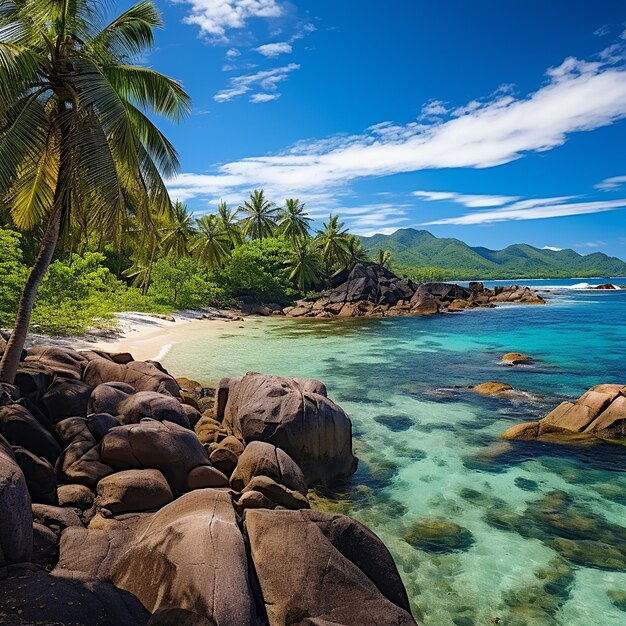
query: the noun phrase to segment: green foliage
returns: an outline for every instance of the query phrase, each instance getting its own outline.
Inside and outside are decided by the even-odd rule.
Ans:
[[[27,274],[27,268],[22,262],[22,252],[20,248],[20,235],[12,231],[0,229],[0,326],[8,326],[12,324],[15,316],[22,286]]]
[[[208,268],[198,260],[184,257],[179,259],[169,258],[164,258],[157,261],[154,265],[152,271],[152,282],[147,294],[153,299],[156,304],[170,306],[176,309],[191,308],[221,304],[225,299],[225,291],[213,281],[213,276]]]
[[[220,274],[223,281],[229,292],[236,296],[247,296],[263,302],[287,302],[296,293],[289,278],[289,266],[292,253],[291,247],[284,239],[271,237],[262,241],[256,240],[245,243],[234,250],[224,269]]]

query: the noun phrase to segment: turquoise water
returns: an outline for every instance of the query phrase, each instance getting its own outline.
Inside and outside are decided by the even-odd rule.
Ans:
[[[402,574],[417,617],[424,625],[447,626],[487,625],[498,615],[503,626],[552,624],[578,626],[626,624],[626,448],[619,446],[576,448],[525,442],[505,443],[497,436],[512,424],[540,417],[563,399],[577,397],[593,384],[613,382],[626,384],[626,292],[603,292],[553,288],[546,306],[513,306],[423,318],[416,317],[375,320],[317,320],[247,319],[243,327],[209,340],[201,326],[190,327],[183,340],[175,345],[163,360],[171,372],[209,382],[250,371],[316,377],[327,383],[330,396],[344,407],[353,420],[356,452],[361,460],[358,473],[329,500],[320,498],[320,506],[348,513],[370,526],[388,544]],[[507,381],[521,392],[510,399],[481,398],[462,388],[489,380]],[[530,367],[504,368],[497,361],[507,351],[525,351],[537,359]],[[441,520],[454,523],[449,541],[421,542],[424,527],[441,526]],[[550,286],[579,283],[583,281],[549,281]]]

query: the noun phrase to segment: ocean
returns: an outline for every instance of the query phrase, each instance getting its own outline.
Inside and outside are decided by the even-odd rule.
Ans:
[[[416,618],[426,626],[479,626],[499,617],[503,626],[551,625],[580,626],[626,624],[626,447],[617,445],[577,447],[528,442],[503,442],[498,436],[512,424],[541,417],[563,400],[577,398],[595,383],[626,383],[626,291],[588,290],[588,283],[626,283],[626,279],[518,281],[547,290],[547,306],[513,305],[436,316],[361,320],[292,320],[259,317],[209,340],[198,325],[184,332],[162,361],[174,375],[184,375],[208,383],[250,371],[319,378],[327,384],[329,395],[352,417],[359,469],[351,479],[332,492],[320,491],[315,506],[355,516],[380,536],[392,552],[405,583]],[[517,392],[508,398],[487,398],[473,393],[468,386],[491,380],[509,382]],[[510,368],[498,364],[502,354],[513,350],[535,357],[529,365]]]

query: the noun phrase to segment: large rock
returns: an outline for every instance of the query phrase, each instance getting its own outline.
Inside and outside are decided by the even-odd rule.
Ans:
[[[626,440],[626,386],[617,384],[602,384],[592,388],[574,402],[564,402],[539,421],[515,425],[503,433],[502,437],[506,439],[543,439],[551,441],[579,439],[585,437],[591,440]]]
[[[25,478],[7,441],[0,435],[0,567],[13,563],[26,562],[31,559],[33,547],[33,520],[31,508],[31,501]]]
[[[252,373],[248,373],[244,377],[219,381],[222,392],[227,388],[227,399],[223,415],[217,415],[229,432],[245,442],[262,441],[272,444],[288,453],[303,471],[307,484],[326,483],[352,474],[356,470],[357,460],[352,453],[352,431],[350,419],[340,407],[327,398],[324,385],[318,381],[308,379],[290,378]]]
[[[55,346],[34,346],[28,350],[25,363],[34,363],[41,364],[53,370],[56,376],[71,379],[80,380],[88,361],[86,357],[80,353],[70,348]]]
[[[217,626],[247,626],[257,623],[247,568],[247,559],[243,540],[229,495],[212,489],[193,491],[181,497],[155,514],[144,532],[116,564],[111,578],[116,585],[136,595],[150,612],[168,609],[184,609],[213,620]]]
[[[97,515],[91,520],[88,528],[77,526],[68,527],[61,533],[58,568],[82,573],[104,581],[110,581],[113,570],[123,554],[136,543],[138,537],[142,535],[155,513],[135,513],[110,518]]]
[[[96,505],[100,509],[104,508],[116,515],[132,512],[139,512],[158,509],[172,501],[173,495],[169,486],[162,473],[157,470],[147,469],[145,470],[128,470],[119,472],[104,478],[98,483]]]
[[[137,391],[155,391],[161,393],[167,393],[175,397],[179,397],[179,386],[175,379],[154,363],[138,361],[133,361],[127,364],[120,364],[104,359],[94,359],[88,363],[83,375],[83,381],[95,388],[102,383],[117,382],[129,383]]]
[[[56,422],[69,417],[78,416],[85,416],[87,413],[88,402],[93,388],[79,380],[58,378],[52,382],[45,392],[41,400],[41,404],[45,407],[45,411],[52,420]]]
[[[112,429],[101,441],[101,457],[103,462],[117,470],[134,469],[158,469],[163,473],[173,491],[174,495],[178,495],[187,488],[187,474],[195,468],[204,465],[210,465],[206,451],[193,431],[170,422],[160,422],[150,419],[144,419],[140,423],[121,426]]]
[[[13,446],[25,447],[37,456],[47,459],[51,464],[55,463],[61,452],[61,448],[55,439],[33,416],[22,404],[14,403],[0,407],[0,434]]]
[[[88,404],[88,413],[107,413],[113,415],[119,414],[119,407],[122,402],[126,400],[135,393],[135,389],[130,384],[119,382],[111,382],[107,383],[103,383],[94,388],[90,396]]]
[[[304,495],[307,493],[305,478],[300,468],[287,453],[271,444],[259,441],[252,441],[244,450],[238,460],[236,467],[231,476],[231,486],[238,491],[242,491],[252,479],[258,476],[266,476],[283,485]]]
[[[59,422],[57,429],[65,447],[57,463],[57,474],[60,483],[73,483],[82,484],[94,490],[99,481],[106,476],[113,473],[113,469],[102,460],[99,445],[103,422],[108,422],[108,426],[118,425],[112,416],[100,416],[96,415],[88,418],[73,417]]]
[[[244,450],[244,445],[240,440],[233,436],[229,435],[213,448],[209,457],[212,464],[224,473],[230,476],[238,463],[238,460]]]
[[[171,396],[156,392],[146,391],[142,391],[132,395],[122,401],[118,407],[118,417],[121,423],[126,424],[138,423],[142,418],[150,418],[159,421],[167,421],[175,423],[186,428],[190,428],[190,424],[185,412],[179,400]]]
[[[15,447],[14,450],[15,457],[24,474],[32,501],[45,504],[58,505],[57,488],[57,479],[55,469],[46,459],[39,457],[22,447]]]
[[[291,511],[258,509],[245,511],[245,527],[250,543],[251,555],[266,609],[270,626],[325,624],[340,624],[344,626],[362,626],[366,624],[414,625],[406,592],[392,558],[383,543],[367,528],[348,517],[310,510]],[[276,566],[280,563],[288,563],[288,573],[281,567]]]
[[[54,575],[36,566],[19,565],[6,568],[0,570],[0,622],[8,626],[29,625],[102,626],[145,626],[150,616],[148,612],[133,595],[108,584],[83,575],[56,569]]]

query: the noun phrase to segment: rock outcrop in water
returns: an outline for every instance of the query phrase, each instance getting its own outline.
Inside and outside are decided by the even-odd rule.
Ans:
[[[15,385],[0,385],[0,623],[67,623],[99,626],[189,624],[224,626],[274,626],[323,623],[351,626],[370,624],[414,624],[405,590],[391,556],[381,541],[365,527],[346,516],[310,510],[306,488],[353,474],[358,460],[352,454],[351,419],[330,399],[320,381],[253,374],[221,381],[215,400],[200,414],[210,395],[196,381],[182,380],[183,388],[157,363],[133,361],[131,355],[118,356],[60,348],[36,348],[26,354]]]
[[[579,440],[591,442],[605,440],[626,440],[626,386],[618,384],[602,384],[592,388],[574,402],[564,402],[539,421],[527,422],[511,427],[501,435],[504,439],[541,440],[545,441],[568,442]]]
[[[493,290],[487,288],[480,282],[471,282],[467,288],[451,283],[440,283],[434,282],[417,284],[410,280],[400,278],[389,270],[375,263],[362,262],[334,277],[330,287],[320,298],[299,300],[294,306],[283,309],[283,313],[290,317],[310,317],[327,318],[336,316],[345,317],[383,317],[407,315],[429,315],[444,312],[458,312],[469,308],[491,307],[504,303],[545,304],[544,299],[528,287],[497,287]]]

